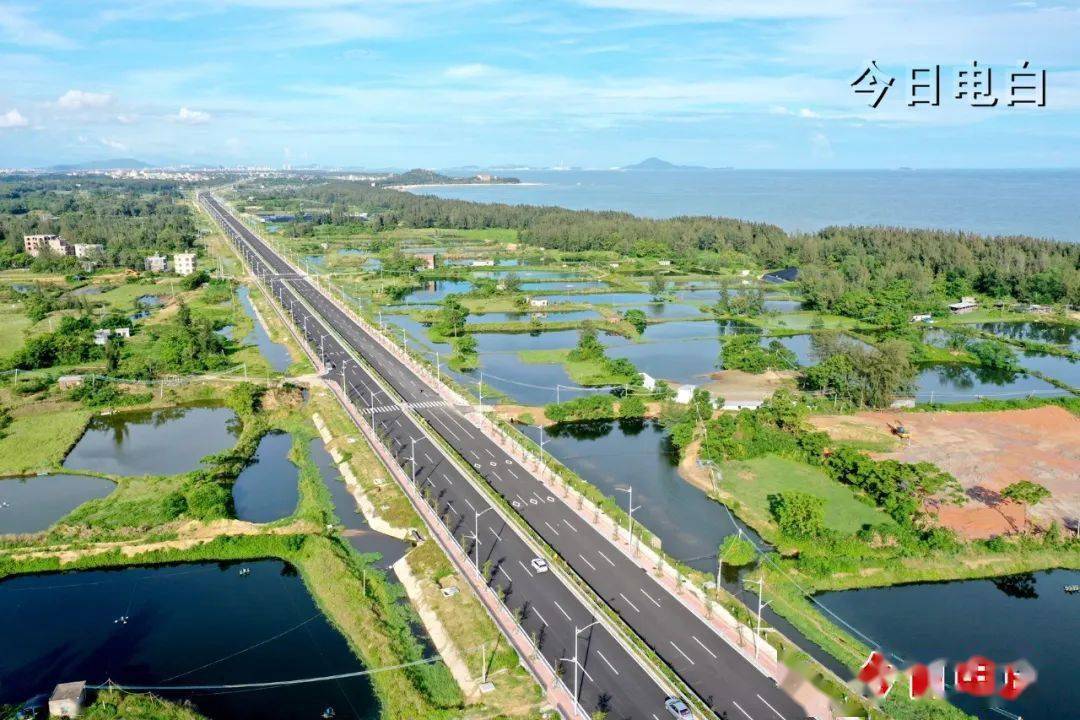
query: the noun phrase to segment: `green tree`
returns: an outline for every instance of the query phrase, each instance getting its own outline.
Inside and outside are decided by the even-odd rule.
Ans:
[[[1000,493],[1002,497],[1019,503],[1025,508],[1025,519],[1027,514],[1027,509],[1050,497],[1051,493],[1045,486],[1031,481],[1023,480],[1008,485]]]
[[[792,538],[804,538],[818,536],[824,528],[824,501],[820,498],[801,492],[786,492],[768,495],[769,510],[782,533]]]
[[[638,333],[640,334],[644,333],[647,327],[647,319],[645,314],[642,310],[636,309],[631,309],[624,312],[623,319],[633,326]]]
[[[649,291],[654,301],[660,301],[664,299],[668,289],[668,283],[660,273],[655,273],[651,279],[649,285]]]
[[[120,336],[112,335],[106,339],[104,347],[104,356],[106,364],[105,368],[107,374],[113,374],[118,368],[123,356],[123,341]]]

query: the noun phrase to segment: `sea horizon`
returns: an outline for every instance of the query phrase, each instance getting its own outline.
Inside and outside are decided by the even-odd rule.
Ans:
[[[410,192],[471,201],[559,206],[577,210],[620,211],[657,219],[688,215],[705,215],[776,224],[790,233],[812,233],[829,226],[880,226],[970,232],[988,236],[1028,236],[1071,243],[1080,242],[1080,169],[1000,169],[774,170],[710,168],[655,170],[504,170],[523,181],[519,184],[436,185],[411,188]]]

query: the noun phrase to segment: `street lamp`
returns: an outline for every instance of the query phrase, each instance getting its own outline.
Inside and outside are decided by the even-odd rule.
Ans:
[[[575,713],[579,718],[582,710],[579,700],[579,676],[582,670],[578,657],[578,640],[581,633],[600,622],[597,620],[581,628],[575,626],[574,641],[574,658],[561,658],[562,661],[573,663],[575,667],[574,682],[574,691]]]
[[[631,484],[626,488],[615,488],[621,492],[628,492],[628,534],[629,532],[628,543],[632,551],[634,547],[633,524],[633,512],[638,509],[640,509],[640,506],[635,507],[633,504],[633,488]]]
[[[478,521],[480,516],[494,508],[490,506],[478,512],[468,499],[463,498],[463,501],[472,509],[474,517],[474,531],[472,535],[474,542],[474,564],[479,574],[480,568],[478,556],[480,541],[478,530]]]
[[[418,440],[422,440],[424,438],[410,438],[410,459],[411,479],[414,486],[416,482],[416,477],[415,473],[416,469],[415,452],[415,445]]]

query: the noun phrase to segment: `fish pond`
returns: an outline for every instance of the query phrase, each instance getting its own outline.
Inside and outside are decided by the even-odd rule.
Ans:
[[[116,486],[113,482],[99,477],[64,474],[46,474],[37,476],[0,478],[0,534],[33,533],[45,530],[84,502],[109,495]]]
[[[161,409],[115,413],[91,418],[85,432],[64,461],[64,468],[116,475],[169,475],[187,472],[200,467],[200,458],[232,447],[240,431],[240,424],[234,412],[226,408],[195,405]]]
[[[252,461],[240,473],[233,486],[233,498],[236,517],[241,520],[259,523],[271,522],[289,516],[295,511],[299,498],[299,474],[297,466],[288,458],[292,445],[292,436],[286,433],[274,431],[262,436]]]
[[[292,364],[293,360],[286,345],[273,341],[262,323],[251,302],[249,287],[242,286],[237,290],[243,310],[253,322],[253,330],[243,339],[243,344],[255,345],[273,369],[278,372],[285,372]]]
[[[95,684],[110,680],[122,685],[215,685],[295,680],[364,670],[344,638],[322,615],[293,567],[277,559],[242,563],[201,563],[19,576],[0,582],[0,616],[5,618],[5,651],[0,656],[0,703],[17,703],[50,691],[56,683],[79,679]],[[330,707],[338,719],[378,719],[380,707],[369,678],[361,676],[239,692],[212,691],[154,691],[169,700],[190,700],[200,712],[215,720],[318,718]]]
[[[1054,570],[1041,572],[962,582],[930,583],[825,593],[817,598],[824,606],[860,630],[887,651],[900,667],[946,659],[950,668],[978,654],[999,664],[1025,659],[1036,669],[1039,679],[1014,702],[1006,702],[998,698],[978,698],[950,692],[950,699],[964,710],[986,720],[1006,718],[1072,718],[1080,704],[1080,685],[1075,679],[1080,670],[1080,658],[1075,649],[1080,633],[1080,595],[1065,593],[1064,587],[1080,584],[1080,570]]]

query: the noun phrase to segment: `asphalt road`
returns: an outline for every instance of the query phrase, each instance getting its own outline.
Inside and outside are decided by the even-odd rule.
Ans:
[[[506,605],[519,611],[522,629],[539,641],[542,654],[554,666],[562,661],[568,686],[574,687],[574,665],[562,658],[573,658],[575,630],[595,621],[589,610],[552,572],[536,574],[529,564],[535,555],[523,540],[415,422],[347,352],[338,336],[360,357],[463,459],[475,469],[617,614],[721,717],[796,720],[806,715],[796,703],[734,650],[705,622],[676,599],[607,538],[546,489],[533,475],[375,340],[328,297],[303,278],[272,249],[212,198],[206,200],[231,231],[255,272],[263,278],[326,362],[333,364],[331,379],[342,381],[357,408],[374,408],[374,425],[403,468],[435,499],[439,513],[463,548],[490,570],[491,586],[505,593]],[[664,690],[601,625],[594,625],[578,637],[580,701],[587,712],[602,709],[611,718],[666,718]]]

